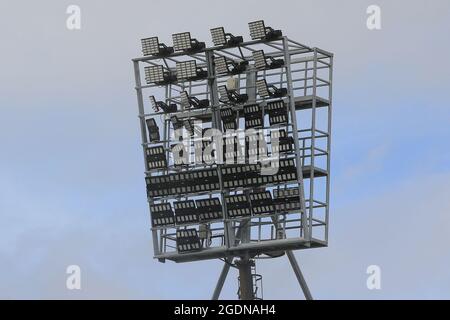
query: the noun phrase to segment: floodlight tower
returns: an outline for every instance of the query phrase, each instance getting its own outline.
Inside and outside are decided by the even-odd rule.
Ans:
[[[261,258],[277,258],[286,255],[307,299],[313,299],[292,250],[324,247],[328,245],[333,54],[315,47],[309,47],[284,36],[281,31],[266,26],[262,20],[249,22],[251,41],[224,31],[223,27],[210,29],[214,47],[208,47],[185,32],[172,35],[173,47],[166,46],[156,37],[142,39],[143,56],[133,59],[148,199],[151,217],[154,257],[160,261],[188,262],[210,259],[221,259],[224,263],[212,299],[218,299],[230,268],[235,267],[239,273],[239,299],[262,299],[261,276],[256,273],[256,261]],[[269,163],[277,163],[268,174]]]

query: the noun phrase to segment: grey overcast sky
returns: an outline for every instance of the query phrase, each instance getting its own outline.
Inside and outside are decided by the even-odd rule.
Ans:
[[[315,298],[334,299],[450,298],[450,253],[447,247],[450,242],[450,161],[449,60],[450,2],[445,0],[423,1],[367,1],[363,0],[229,1],[4,1],[0,3],[1,68],[0,82],[0,298],[103,298],[198,299],[210,297],[221,268],[219,260],[187,264],[159,263],[153,260],[149,219],[145,191],[131,59],[140,55],[140,38],[158,35],[163,42],[170,42],[172,33],[190,30],[196,38],[210,43],[209,29],[219,25],[248,39],[247,22],[261,18],[294,40],[335,53],[332,183],[330,246],[323,249],[295,252]],[[263,276],[265,298],[302,298],[301,293],[285,257],[259,263],[258,270]],[[68,291],[65,286],[66,266],[78,264],[82,271],[82,291]],[[372,4],[381,6],[382,30],[370,31],[366,28],[366,8]],[[382,273],[382,290],[366,289],[366,267],[373,264],[380,265]],[[66,9],[71,3],[81,7],[81,30],[69,31],[66,27]],[[221,297],[236,298],[236,273],[231,273]]]

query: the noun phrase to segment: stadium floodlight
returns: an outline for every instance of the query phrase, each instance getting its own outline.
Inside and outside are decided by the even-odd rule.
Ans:
[[[244,165],[228,165],[226,166],[222,166],[221,171],[223,182],[224,187],[227,188],[232,188],[243,187],[245,186],[246,176],[246,172],[244,168]]]
[[[284,64],[284,60],[282,59],[275,59],[272,57],[266,57],[263,50],[258,50],[252,52],[253,59],[255,63],[254,66],[258,69],[273,69],[282,67]],[[266,61],[269,60],[270,62]]]
[[[148,85],[149,84],[154,83],[158,85],[163,85],[171,83],[176,81],[176,77],[172,74],[170,72],[166,72],[164,71],[164,67],[161,65],[158,65],[154,66],[149,66],[145,67],[145,79]]]
[[[248,95],[246,94],[239,94],[234,90],[228,90],[226,86],[225,85],[217,87],[220,95],[220,97],[219,101],[226,104],[228,103],[235,104],[240,104],[245,103],[248,99]]]
[[[200,51],[204,49],[205,48],[205,44],[204,42],[200,42],[195,39],[191,38],[190,32],[184,32],[180,33],[177,33],[172,35],[173,43],[175,52],[176,51],[180,51],[189,52],[191,53]]]
[[[156,147],[152,147],[146,148],[146,157],[149,170],[150,169],[154,169],[167,168],[167,161],[164,148],[163,146],[158,146]]]
[[[141,39],[142,48],[142,52],[144,56],[152,55],[155,56],[167,56],[173,53],[174,51],[173,47],[168,47],[163,43],[159,43],[158,37],[149,37],[151,38],[147,38]]]
[[[194,200],[187,200],[185,201],[178,201],[174,202],[174,206],[176,222],[178,224],[183,224],[187,223],[198,222],[198,215],[196,211],[196,208]]]
[[[237,46],[244,41],[242,36],[235,36],[230,33],[225,33],[224,28],[222,27],[216,27],[218,28],[214,28],[210,29],[212,39],[214,46],[226,46],[230,47]]]
[[[230,59],[223,56],[216,56],[218,57],[214,57],[214,62],[215,66],[216,74],[231,74],[235,75],[241,73],[246,70],[246,66],[248,65],[248,61],[244,60],[240,62],[234,62],[236,61]]]
[[[255,191],[249,195],[250,200],[253,214],[273,214],[275,210],[275,208],[273,200],[270,191]]]
[[[265,79],[261,79],[256,81],[256,87],[259,95],[263,98],[279,98],[284,96],[287,95],[287,89],[285,88],[278,88],[273,85],[268,86],[266,81]]]
[[[238,137],[234,135],[226,135],[223,139],[223,151],[224,159],[226,163],[236,163],[238,159],[241,159],[243,155],[242,147],[240,143],[240,141]]]
[[[180,102],[183,109],[188,109],[192,107],[192,108],[196,109],[205,108],[209,106],[209,100],[207,99],[199,99],[194,96],[189,96],[187,92],[185,91],[184,91],[180,93]]]
[[[223,128],[225,131],[230,130],[235,130],[237,129],[236,116],[235,112],[231,109],[233,108],[224,108],[220,110],[220,113],[223,124]]]
[[[220,198],[214,197],[213,198],[196,200],[195,201],[197,207],[199,218],[201,222],[205,221],[209,221],[223,218],[222,210],[222,206],[219,199]]]
[[[155,227],[163,226],[174,225],[175,221],[174,214],[170,203],[163,203],[159,204],[152,204],[151,203],[150,208],[152,219],[152,225]]]
[[[225,198],[228,216],[232,218],[236,217],[249,216],[251,215],[251,211],[248,200],[247,196],[243,194],[238,194],[240,195],[236,195],[226,196]]]
[[[177,76],[178,80],[199,80],[203,79],[207,77],[207,71],[202,69],[203,68],[197,67],[196,60],[187,60],[189,61],[177,62],[176,65]]]
[[[173,129],[176,130],[177,130],[183,127],[183,122],[181,120],[180,121],[176,115],[174,115],[170,117],[170,120],[173,126]]]
[[[149,118],[145,120],[146,122],[149,138],[150,141],[152,142],[156,142],[160,141],[159,127],[158,127],[154,118]]]
[[[301,210],[301,206],[299,194],[299,189],[296,187],[292,188],[280,189],[274,189],[274,200],[276,212],[277,211]]]
[[[176,238],[177,250],[180,253],[193,251],[197,251],[202,249],[201,243],[198,234],[197,230],[194,228],[188,228],[190,229],[185,229],[177,230],[176,234]]]
[[[286,105],[283,101],[284,100],[276,100],[278,101],[274,101],[268,102],[266,107],[265,108],[265,112],[266,110],[269,115],[269,121],[270,125],[273,125],[283,123],[287,123],[288,119],[288,114],[287,110]]]
[[[291,152],[293,149],[294,140],[293,137],[287,135],[286,130],[282,129],[280,130],[271,131],[270,136],[272,141],[275,139],[278,139],[278,145],[277,145],[272,142],[272,154],[273,153]]]
[[[251,105],[245,105],[244,107],[245,127],[246,129],[258,127],[262,127],[264,123],[262,110],[260,106],[257,104],[253,104]]]
[[[162,101],[156,101],[156,100],[154,96],[149,96],[150,101],[153,109],[155,112],[156,113],[158,113],[161,108],[165,113],[172,113],[177,111],[177,105],[175,104],[170,104],[168,105]]]
[[[274,29],[270,27],[266,27],[263,20],[259,20],[257,21],[249,22],[248,25],[249,25],[250,35],[252,40],[274,40],[279,38],[283,35],[282,34],[281,30],[274,30]]]

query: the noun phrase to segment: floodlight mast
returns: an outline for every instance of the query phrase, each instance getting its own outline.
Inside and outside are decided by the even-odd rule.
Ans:
[[[185,262],[220,258],[225,262],[212,298],[218,299],[230,267],[239,269],[239,299],[261,299],[261,291],[256,289],[262,276],[256,274],[255,262],[259,257],[275,258],[286,254],[306,298],[312,297],[292,250],[326,247],[328,243],[328,225],[330,190],[331,108],[333,54],[317,48],[311,48],[281,35],[281,31],[265,26],[263,20],[249,23],[252,41],[245,42],[219,28],[211,29],[215,47],[207,48],[187,33],[174,34],[174,52],[163,57],[157,53],[162,46],[153,38],[145,42],[147,53],[156,52],[133,60],[144,158],[149,208],[151,214],[154,257],[160,261]],[[172,137],[176,129],[196,131],[195,120],[224,132],[246,126],[268,130],[263,136],[267,140],[279,139],[279,145],[269,143],[269,155],[276,150],[280,158],[279,172],[272,176],[254,175],[261,167],[260,163],[239,165],[196,163],[180,164],[179,160],[175,161],[172,145],[177,143]],[[163,71],[158,67],[146,72],[147,85],[141,84],[141,68],[159,65],[161,58],[165,66]],[[214,61],[216,57],[226,57],[225,64],[229,72],[217,73]],[[233,73],[238,80],[236,87],[219,89]],[[194,59],[202,67],[193,69],[189,59]],[[234,61],[252,62],[240,68]],[[152,90],[161,86],[165,89],[156,95]],[[246,114],[246,108],[253,105],[258,106]],[[154,99],[143,99],[144,93]],[[252,54],[262,48],[262,54]],[[155,100],[154,95],[161,97],[161,101]],[[159,126],[164,131],[160,137]],[[148,112],[153,105],[154,113]],[[182,63],[177,69],[175,63]]]

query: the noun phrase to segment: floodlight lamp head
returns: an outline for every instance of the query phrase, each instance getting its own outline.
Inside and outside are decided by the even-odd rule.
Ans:
[[[144,56],[152,55],[155,56],[167,56],[173,53],[174,51],[173,47],[168,47],[163,43],[159,43],[158,37],[149,37],[151,38],[147,38],[141,39],[142,48],[142,52]]]
[[[214,46],[222,46],[233,47],[237,46],[244,41],[242,36],[234,36],[233,34],[229,33],[225,33],[224,28],[222,27],[219,27],[211,29],[210,30]]]
[[[197,39],[191,38],[190,32],[183,32],[181,33],[177,33],[172,35],[173,43],[175,52],[176,51],[182,51],[192,53],[200,51],[204,49],[205,47],[205,43],[203,42],[199,42]]]
[[[249,25],[250,35],[253,41],[254,40],[275,40],[281,37],[283,35],[282,34],[281,30],[274,30],[274,29],[270,27],[266,27],[263,20],[259,20],[257,21],[249,22],[248,25]]]

